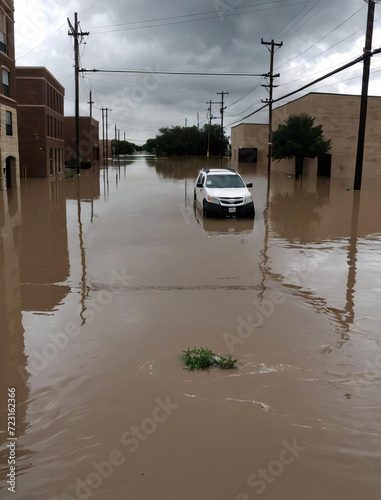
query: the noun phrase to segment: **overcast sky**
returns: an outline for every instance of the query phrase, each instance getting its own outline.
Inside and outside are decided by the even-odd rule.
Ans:
[[[65,115],[74,115],[74,62],[73,37],[68,37],[68,17],[73,24],[76,11],[83,32],[91,32],[80,46],[81,67],[87,69],[156,70],[264,74],[269,72],[270,52],[260,41],[284,43],[275,53],[274,72],[280,74],[274,94],[275,99],[302,86],[362,54],[364,44],[368,4],[363,0],[194,0],[109,0],[15,0],[16,64],[20,66],[45,66],[65,88]],[[127,140],[140,144],[157,133],[159,127],[177,125],[202,125],[206,122],[207,102],[221,100],[217,92],[226,91],[224,124],[229,134],[231,124],[237,124],[262,105],[261,100],[267,99],[266,81],[262,77],[172,76],[153,76],[141,74],[83,73],[80,82],[80,115],[89,115],[89,90],[93,92],[93,116],[101,122],[101,107],[109,108],[109,137],[113,136],[115,124]],[[312,87],[307,91],[361,94],[362,63]],[[381,91],[381,54],[372,57],[372,72],[369,94],[379,96]],[[381,5],[375,5],[373,48],[381,47]],[[267,111],[245,118],[244,122],[267,123]],[[212,114],[219,118],[219,104],[212,104]],[[301,97],[301,92],[288,100]]]

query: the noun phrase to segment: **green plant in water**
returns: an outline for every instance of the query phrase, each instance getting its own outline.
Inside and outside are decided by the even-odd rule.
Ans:
[[[222,357],[222,356],[217,359],[216,362],[217,365],[224,369],[234,369],[235,367],[235,363],[238,361],[235,359],[233,359],[231,354],[229,354],[225,357]]]
[[[237,360],[233,358],[231,354],[229,354],[225,357],[213,353],[210,349],[206,348],[199,348],[195,347],[192,349],[188,348],[187,350],[183,350],[182,359],[186,365],[186,369],[193,370],[203,370],[211,367],[212,366],[218,366],[224,369],[234,369]]]

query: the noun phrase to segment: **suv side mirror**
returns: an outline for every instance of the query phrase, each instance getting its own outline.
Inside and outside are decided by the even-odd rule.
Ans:
[[[202,188],[203,187],[202,183],[197,183],[196,186],[198,188]]]
[[[253,183],[249,183],[247,184],[246,185],[247,188],[252,188],[253,187]]]

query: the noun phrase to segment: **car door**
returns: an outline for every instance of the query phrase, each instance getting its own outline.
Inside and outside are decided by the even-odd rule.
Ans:
[[[202,206],[204,196],[204,192],[205,175],[204,173],[200,173],[197,179],[196,184],[195,190],[196,192],[196,198],[198,203]]]

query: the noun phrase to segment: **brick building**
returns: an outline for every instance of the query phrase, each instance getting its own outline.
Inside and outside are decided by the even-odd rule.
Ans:
[[[353,178],[355,170],[360,109],[360,96],[354,95],[319,93],[313,92],[273,110],[273,131],[290,115],[305,113],[315,117],[315,125],[322,125],[324,138],[332,140],[332,146],[328,156],[313,159],[305,158],[303,171],[303,175],[324,175],[338,178],[339,177]],[[381,97],[368,97],[368,108],[365,141],[363,169],[363,177],[381,177],[379,145],[381,141]],[[258,148],[258,160],[260,168],[267,169],[268,133],[268,125],[250,124],[241,124],[231,129],[232,152],[232,162],[238,162],[239,148]],[[278,170],[293,174],[295,170],[294,158],[290,160],[272,161],[271,170]]]
[[[92,117],[84,116],[79,116],[79,149],[80,161],[93,163],[99,161],[99,122]],[[65,141],[65,160],[68,165],[76,161],[76,130],[75,117],[71,116],[64,119],[65,127],[65,131],[64,135]]]
[[[18,122],[20,157],[20,164],[22,175],[28,177],[46,177],[64,173],[64,88],[45,67],[16,67],[16,80],[18,107]]]
[[[13,0],[0,0],[0,61],[2,81],[2,85],[0,88],[0,189],[20,186],[20,179],[17,116],[16,87],[15,60],[14,35],[14,4]]]

